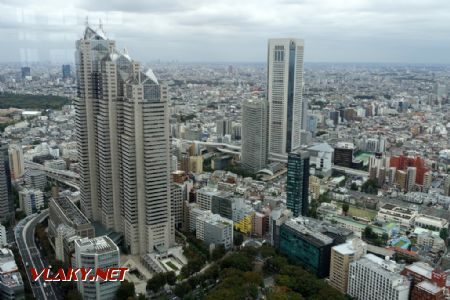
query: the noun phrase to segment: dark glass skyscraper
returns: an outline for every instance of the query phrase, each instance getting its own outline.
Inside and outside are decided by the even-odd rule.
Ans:
[[[294,217],[301,215],[306,216],[308,213],[309,203],[308,199],[309,177],[309,155],[308,151],[298,150],[293,152],[289,153],[288,158],[287,190],[287,208],[291,210]]]
[[[62,75],[63,79],[65,79],[70,78],[71,74],[71,69],[70,65],[62,65]]]

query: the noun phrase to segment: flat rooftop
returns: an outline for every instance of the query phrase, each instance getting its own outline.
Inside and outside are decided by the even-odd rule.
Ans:
[[[89,224],[91,223],[87,218],[78,208],[68,197],[59,197],[61,198],[53,199],[58,206],[59,206],[69,220],[71,220],[74,224],[78,225]]]

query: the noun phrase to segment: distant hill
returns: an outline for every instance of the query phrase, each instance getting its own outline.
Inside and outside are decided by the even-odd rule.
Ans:
[[[0,94],[0,109],[14,108],[34,110],[53,109],[57,110],[61,109],[63,105],[71,104],[71,102],[68,98],[64,97],[47,95],[36,95],[14,94],[5,94]]]

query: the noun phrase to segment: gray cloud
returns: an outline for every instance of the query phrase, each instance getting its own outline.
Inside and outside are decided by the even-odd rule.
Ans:
[[[45,0],[0,0],[0,10],[2,14],[0,21],[0,39],[8,42],[8,47],[0,47],[0,61],[17,61],[29,57],[20,53],[33,53],[30,58],[41,60],[59,60],[72,59],[67,53],[73,53],[75,40],[81,36],[85,17],[89,16],[90,23],[95,23],[101,18],[108,36],[115,39],[120,47],[126,46],[130,53],[139,60],[148,61],[155,59],[197,61],[264,61],[266,54],[266,42],[268,38],[290,36],[304,38],[306,42],[305,59],[311,61],[425,62],[440,63],[450,63],[450,2],[443,0],[281,0],[219,0],[215,1],[199,0],[144,0],[122,1],[118,0],[102,1],[74,0],[69,1]]]

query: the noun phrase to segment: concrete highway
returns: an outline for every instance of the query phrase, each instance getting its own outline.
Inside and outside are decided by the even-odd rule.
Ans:
[[[41,300],[47,299],[54,300],[60,299],[62,298],[57,296],[51,283],[49,282],[44,283],[41,277],[36,283],[32,279],[30,271],[30,268],[36,268],[38,272],[49,265],[44,264],[41,254],[35,243],[35,229],[38,223],[42,222],[46,217],[47,219],[49,213],[47,209],[38,214],[31,215],[19,222],[15,229],[15,239],[26,270],[27,276],[30,283],[33,294],[36,299]]]

